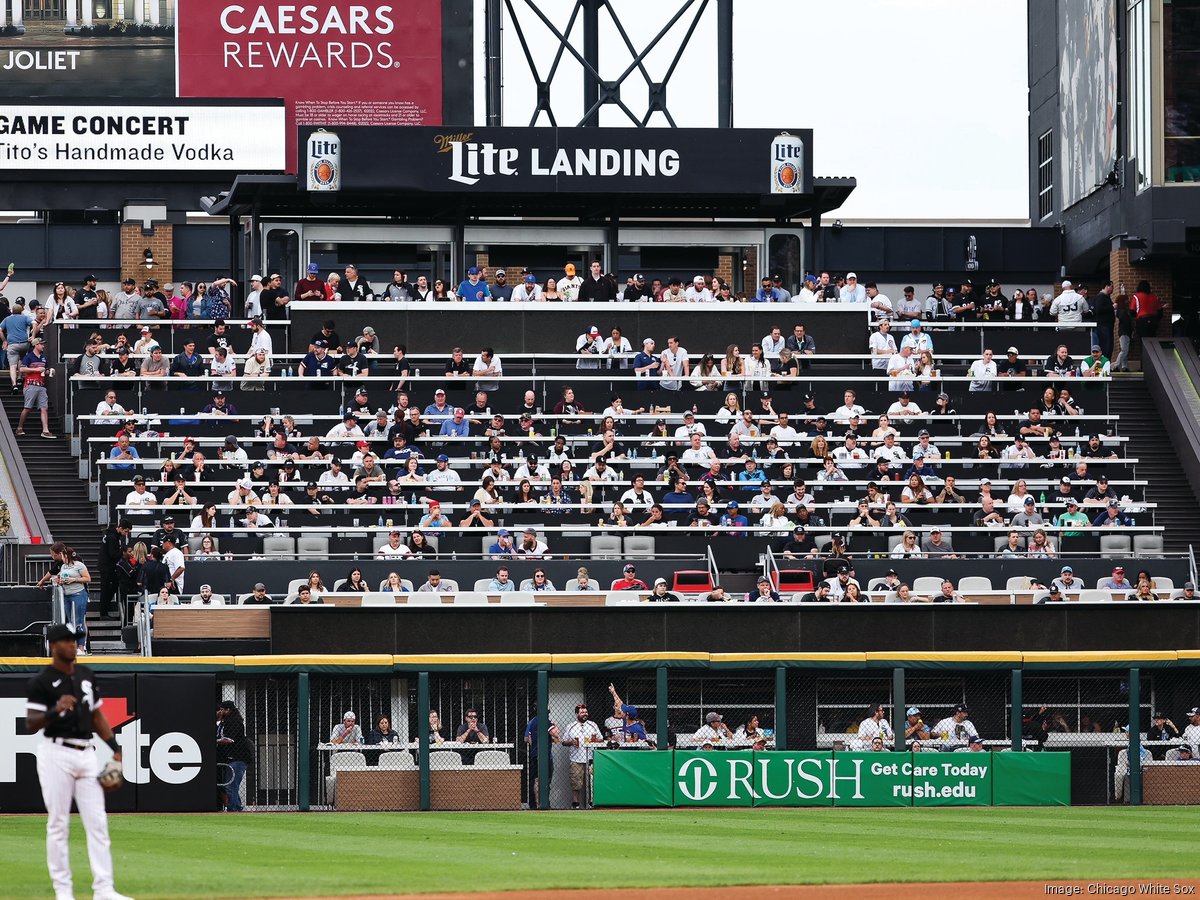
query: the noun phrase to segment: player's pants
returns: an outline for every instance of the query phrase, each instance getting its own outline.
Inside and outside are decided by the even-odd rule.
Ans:
[[[39,746],[37,752],[37,768],[44,801],[48,813],[47,832],[47,863],[56,896],[72,896],[72,878],[69,855],[69,832],[71,803],[74,798],[85,829],[91,870],[93,877],[93,893],[101,895],[113,891],[113,870],[103,791],[97,779],[100,767],[93,747],[80,750],[45,740]]]

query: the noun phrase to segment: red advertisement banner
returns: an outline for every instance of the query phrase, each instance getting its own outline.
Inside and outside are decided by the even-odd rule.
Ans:
[[[284,98],[288,116],[288,171],[296,171],[295,125],[437,125],[442,119],[441,0],[396,0],[391,5],[375,0],[357,3],[346,0],[319,0],[297,3],[180,0],[177,28],[178,88],[179,97],[228,98]]]

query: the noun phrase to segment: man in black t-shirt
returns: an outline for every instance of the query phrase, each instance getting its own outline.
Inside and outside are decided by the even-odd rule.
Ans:
[[[264,318],[276,320],[287,320],[289,316],[290,297],[286,290],[282,288],[282,276],[276,273],[271,275],[260,295],[259,300]]]
[[[1010,346],[1007,350],[1006,359],[997,362],[997,375],[1002,378],[1012,378],[1023,377],[1027,375],[1027,365],[1019,356],[1019,352],[1015,346]],[[1021,383],[1002,383],[1002,387],[1006,390],[1018,390],[1022,387]]]
[[[340,353],[343,348],[342,341],[335,329],[335,324],[333,320],[326,320],[323,324],[321,330],[314,334],[310,339],[309,348],[310,353],[316,346],[318,340],[325,342],[326,346],[331,352]]]
[[[103,790],[97,778],[101,768],[91,741],[94,732],[112,749],[114,762],[122,763],[121,749],[101,707],[103,703],[91,669],[76,665],[77,635],[68,624],[52,625],[47,634],[53,661],[28,683],[26,726],[30,734],[44,730],[45,741],[37,749],[37,769],[47,813],[47,862],[56,897],[73,897],[69,844],[70,811],[73,800],[78,807],[86,832],[93,877],[93,896],[105,900],[130,900],[113,888],[113,873]]]

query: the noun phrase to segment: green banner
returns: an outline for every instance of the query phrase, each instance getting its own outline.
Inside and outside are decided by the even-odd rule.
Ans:
[[[594,752],[594,806],[646,807],[669,807],[673,806],[672,752],[615,750]]]
[[[747,751],[678,751],[674,751],[674,805],[678,807],[689,806],[751,806],[753,798],[754,753]]]
[[[912,783],[912,802],[914,806],[986,806],[992,804],[993,788],[993,757],[1001,755],[983,752],[921,753],[906,754]]]
[[[912,755],[907,753],[871,752],[839,752],[834,753],[830,790],[835,806],[856,807],[911,806],[912,778],[908,771]]]
[[[1071,805],[1071,754],[1067,752],[1041,752],[1037,753],[994,753],[993,804],[999,806],[1034,806]]]
[[[830,752],[771,751],[754,753],[754,806],[832,806],[833,801],[829,791],[829,775],[832,770],[833,756]]]

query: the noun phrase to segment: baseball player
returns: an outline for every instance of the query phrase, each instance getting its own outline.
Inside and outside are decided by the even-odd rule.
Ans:
[[[68,844],[71,804],[74,799],[85,827],[95,900],[132,900],[115,890],[103,788],[97,778],[101,770],[91,740],[94,731],[114,750],[114,761],[120,763],[123,756],[104,713],[92,670],[76,664],[78,634],[67,624],[52,625],[47,635],[53,662],[27,684],[27,727],[31,734],[44,729],[44,740],[37,749],[37,768],[47,814],[47,862],[57,900],[74,897]]]

